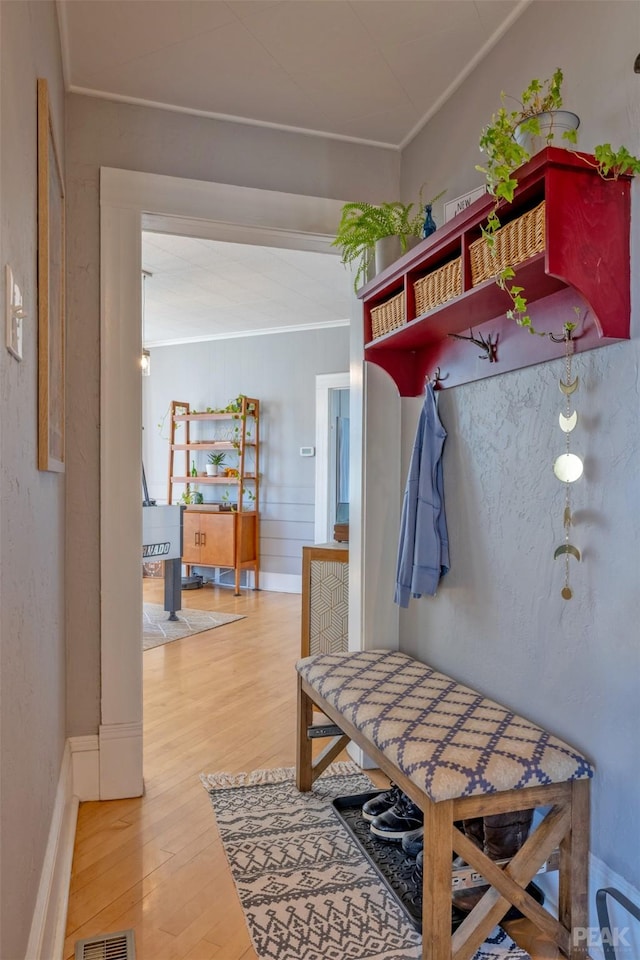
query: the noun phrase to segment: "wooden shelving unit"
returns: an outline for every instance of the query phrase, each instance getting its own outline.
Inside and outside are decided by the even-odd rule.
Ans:
[[[439,367],[445,388],[563,356],[564,346],[547,336],[531,335],[504,315],[512,302],[492,279],[473,285],[470,258],[470,245],[481,237],[481,229],[494,203],[489,195],[480,198],[358,291],[364,307],[365,359],[384,368],[397,384],[401,396],[418,396]],[[519,185],[512,203],[500,205],[499,218],[505,225],[545,201],[545,248],[516,267],[515,283],[524,287],[535,329],[550,332],[562,340],[563,323],[575,319],[575,307],[581,315],[573,340],[577,352],[630,338],[630,176],[606,181],[598,173],[592,156],[549,146],[515,173]],[[421,315],[417,312],[414,283],[458,256],[461,260],[461,293]],[[374,339],[371,310],[404,290],[405,324]],[[480,355],[476,345],[454,339],[451,334],[469,336],[470,332],[497,340],[496,363]]]
[[[254,570],[254,589],[259,589],[260,483],[260,404],[258,399],[242,396],[237,410],[212,413],[191,412],[189,402],[173,401],[171,405],[169,451],[168,503],[172,504],[176,495],[175,487],[179,486],[181,491],[192,494],[195,486],[201,493],[203,487],[211,498],[200,504],[187,503],[183,520],[183,561],[189,569],[193,566],[225,567],[234,569],[235,594],[239,596],[241,570]],[[204,469],[211,452],[224,452],[228,461],[224,468],[234,470],[234,475],[205,476]],[[222,486],[229,498],[227,503],[215,497]],[[191,464],[196,466],[197,476],[191,473]],[[178,465],[183,454],[184,469]],[[185,430],[182,438],[177,432],[181,429]]]

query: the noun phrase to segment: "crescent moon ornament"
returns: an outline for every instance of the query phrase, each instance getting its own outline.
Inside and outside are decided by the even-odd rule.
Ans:
[[[561,429],[566,433],[570,432],[576,427],[578,416],[575,410],[570,416],[566,416],[562,413],[559,414],[559,424]]]
[[[566,383],[560,379],[559,384],[559,388],[565,395],[569,395],[575,392],[578,387],[579,383],[579,377],[577,376],[572,382]]]
[[[581,560],[581,555],[579,549],[571,544],[564,544],[555,549],[554,556],[554,560],[565,554],[573,556],[579,563]]]

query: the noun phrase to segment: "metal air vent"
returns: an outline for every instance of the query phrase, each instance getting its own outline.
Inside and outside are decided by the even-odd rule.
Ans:
[[[75,945],[75,960],[135,960],[135,954],[134,931],[132,929],[110,934],[105,934],[77,941]]]

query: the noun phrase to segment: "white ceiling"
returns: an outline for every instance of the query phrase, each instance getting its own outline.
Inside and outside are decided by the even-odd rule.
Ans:
[[[142,247],[142,267],[152,274],[143,279],[143,324],[145,345],[149,347],[179,343],[341,325],[348,323],[350,295],[348,274],[337,256],[307,251],[259,246],[144,232]]]
[[[231,120],[374,144],[397,150],[405,146],[444,102],[526,7],[530,0],[57,0],[62,41],[65,82],[69,91]],[[145,237],[143,266],[154,274],[146,283],[145,338],[149,344],[339,322],[348,315],[348,282],[337,257],[149,234]]]

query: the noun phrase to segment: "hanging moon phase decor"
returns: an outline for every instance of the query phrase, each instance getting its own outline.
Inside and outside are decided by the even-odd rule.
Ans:
[[[570,555],[580,562],[581,558],[580,551],[573,544],[566,543],[556,548],[554,555],[554,559],[556,559],[562,555]]]
[[[558,479],[563,482],[570,483],[574,482],[582,476],[584,467],[582,461],[576,454],[566,453],[559,456],[555,461],[553,467],[554,473]]]
[[[570,432],[576,427],[578,416],[575,410],[571,415],[567,417],[561,412],[559,415],[559,423],[561,430],[566,433]]]
[[[571,397],[579,387],[579,376],[572,380],[571,362],[574,346],[572,339],[572,331],[575,325],[567,322],[564,326],[565,360],[564,379],[559,378],[559,387],[565,398],[565,410],[559,413],[558,421],[565,438],[565,452],[556,458],[553,464],[554,475],[565,485],[565,501],[563,523],[565,536],[563,544],[555,549],[554,560],[564,555],[565,563],[564,585],[561,590],[561,595],[564,600],[569,600],[574,596],[569,581],[569,558],[573,557],[578,561],[582,560],[580,550],[569,542],[569,533],[573,522],[571,506],[571,485],[583,475],[584,468],[582,458],[570,452],[571,435],[576,426],[578,419],[577,411],[571,411]]]
[[[577,376],[574,381],[565,383],[562,379],[559,382],[559,386],[561,391],[566,395],[570,395],[574,393],[577,389],[579,385],[579,379]],[[569,376],[567,378],[569,381]]]

